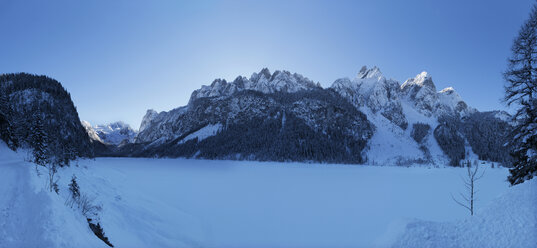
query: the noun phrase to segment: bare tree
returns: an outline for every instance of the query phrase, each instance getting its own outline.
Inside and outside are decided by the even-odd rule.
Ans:
[[[52,162],[54,163],[50,163],[47,167],[48,171],[49,186],[49,190],[52,192],[53,191],[57,193],[59,193],[59,188],[57,182],[58,181],[55,176],[56,176],[58,166],[56,162]]]
[[[477,181],[483,177],[486,170],[483,170],[478,176],[479,170],[479,165],[476,163],[473,170],[469,160],[467,163],[467,178],[461,178],[467,190],[467,194],[459,193],[463,201],[457,200],[452,194],[451,196],[454,201],[461,206],[469,210],[471,215],[475,214],[474,213],[474,203],[476,199],[475,195],[477,191],[476,192],[475,185],[476,181]]]

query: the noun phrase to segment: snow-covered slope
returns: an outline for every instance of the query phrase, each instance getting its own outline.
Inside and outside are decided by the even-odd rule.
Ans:
[[[98,134],[88,121],[81,121],[82,125],[85,129],[88,134],[88,135],[92,140],[97,141],[103,143],[104,143],[102,139],[100,138]]]
[[[488,206],[477,210],[476,214],[462,220],[453,222],[441,222],[417,220],[402,225],[403,233],[398,235],[391,247],[462,247],[514,247],[537,247],[537,180],[533,179],[522,184],[514,186],[501,196],[493,200]]]
[[[32,164],[24,161],[25,152],[16,153],[8,149],[4,143],[0,140],[0,247],[4,248],[15,247],[32,247],[36,248],[63,247],[108,247],[96,237],[89,228],[84,216],[67,207],[63,198],[47,190],[45,183],[45,177],[44,170],[39,178]]]
[[[183,143],[190,140],[196,139],[200,141],[208,137],[216,135],[218,131],[222,129],[222,124],[218,123],[216,124],[210,124],[202,128],[195,132],[188,135],[179,141],[179,143]]]

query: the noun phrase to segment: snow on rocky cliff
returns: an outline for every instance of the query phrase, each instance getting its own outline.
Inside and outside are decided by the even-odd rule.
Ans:
[[[104,143],[99,136],[95,130],[88,121],[81,121],[82,125],[85,129],[89,136],[91,140],[98,141],[102,143]]]
[[[133,129],[127,124],[121,121],[108,124],[104,125],[100,125],[92,126],[88,121],[82,121],[82,124],[86,130],[91,139],[107,144],[118,145],[123,142],[133,143],[136,136],[138,132]]]
[[[401,84],[396,80],[386,78],[377,66],[370,68],[363,66],[354,79],[345,78],[337,79],[328,90],[335,91],[360,111],[367,115],[367,119],[376,128],[365,152],[370,162],[379,163],[419,163],[430,162],[444,165],[446,156],[438,144],[432,132],[438,125],[438,118],[445,115],[463,117],[478,111],[473,108],[469,107],[455,90],[450,87],[438,91],[429,72],[423,72]],[[224,122],[220,121],[210,122],[181,124],[186,113],[202,111],[195,116],[208,115],[222,112],[222,106],[213,106],[193,109],[193,102],[206,98],[213,98],[221,100],[233,97],[235,93],[248,90],[268,94],[279,92],[292,93],[306,90],[323,89],[317,84],[302,75],[285,71],[276,71],[271,74],[269,70],[265,68],[258,73],[253,73],[250,78],[239,76],[232,83],[222,79],[216,79],[210,86],[204,86],[193,92],[188,105],[168,111],[158,113],[153,110],[148,110],[140,127],[140,133],[136,139],[137,143],[151,143],[158,140],[163,141],[174,139],[194,131],[209,124],[223,123],[234,119],[236,114],[244,111],[241,105],[250,106],[244,102],[237,102],[237,108],[229,113]],[[423,123],[430,126],[430,130],[420,145],[410,136],[416,123]],[[303,113],[304,116],[314,116],[313,113]]]
[[[242,76],[237,77],[233,82],[228,82],[224,79],[215,79],[209,87],[205,85],[192,93],[190,101],[204,97],[208,97],[229,96],[236,92],[246,90],[252,90],[267,93],[281,92],[281,91],[290,93],[313,88],[320,86],[302,75],[296,73],[292,74],[288,71],[280,71],[278,70],[271,74],[267,68],[263,68],[259,73],[253,73],[249,79]]]
[[[401,90],[404,97],[409,100],[409,102],[413,103],[415,109],[427,116],[435,116],[437,117],[444,114],[454,114],[463,116],[476,111],[475,109],[468,107],[457,92],[451,87],[446,88],[440,91],[437,90],[432,78],[428,73],[424,71],[413,78],[407,79],[401,86]]]
[[[331,87],[333,89],[341,95],[346,98],[354,105],[358,108],[365,107],[369,108],[373,114],[379,113],[384,117],[403,129],[406,129],[408,123],[405,117],[402,113],[402,109],[399,97],[399,84],[396,80],[387,79],[383,76],[379,68],[375,67],[369,69],[365,66],[361,68],[361,69],[356,78],[352,80],[345,78],[336,80]]]

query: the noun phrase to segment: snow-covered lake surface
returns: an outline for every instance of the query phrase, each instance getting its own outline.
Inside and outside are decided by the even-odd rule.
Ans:
[[[82,189],[99,195],[98,199],[103,205],[103,224],[107,233],[115,243],[129,246],[138,244],[149,245],[153,242],[163,245],[174,244],[174,240],[182,240],[187,244],[214,247],[368,247],[378,244],[386,244],[386,233],[393,225],[414,218],[436,221],[449,221],[468,217],[468,211],[454,203],[450,195],[464,190],[461,179],[466,170],[458,168],[392,167],[285,163],[272,163],[170,159],[99,158],[95,161],[81,161],[80,166],[88,169],[71,168],[64,171],[63,177],[68,179],[70,174],[77,173]],[[479,200],[476,204],[477,209],[484,206],[492,199],[508,189],[507,169],[488,169],[483,179],[478,184]],[[136,234],[129,232],[140,228]]]
[[[0,175],[11,177],[18,173],[17,184],[27,176],[40,198],[53,199],[44,201],[54,216],[63,220],[51,220],[40,239],[58,239],[63,224],[71,229],[67,233],[78,237],[62,237],[60,242],[50,241],[58,247],[84,246],[84,239],[92,239],[88,246],[105,245],[93,236],[81,215],[64,204],[68,184],[73,174],[77,175],[81,191],[93,197],[95,203],[102,206],[100,217],[105,233],[116,247],[390,247],[403,230],[405,225],[417,219],[431,221],[460,221],[469,217],[468,211],[457,205],[451,198],[451,194],[456,195],[464,189],[461,179],[467,170],[460,168],[405,167],[285,163],[273,163],[176,159],[100,158],[94,160],[80,160],[78,166],[60,169],[60,196],[50,192],[40,193],[39,186],[45,188],[46,175],[35,177],[35,168],[25,161],[18,164],[25,169],[16,168],[12,160],[8,163],[0,159]],[[478,182],[477,216],[496,197],[510,189],[506,180],[509,171],[503,168],[487,168],[484,178]],[[4,198],[0,200],[0,209],[5,209],[9,200]],[[0,239],[10,236],[10,231],[0,231]],[[7,182],[3,187],[16,182],[12,180]],[[3,214],[8,215],[10,210],[5,210]],[[26,205],[22,199],[19,206]]]

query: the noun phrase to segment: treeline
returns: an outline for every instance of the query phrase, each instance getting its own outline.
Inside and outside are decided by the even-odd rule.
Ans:
[[[507,122],[495,117],[496,112],[476,112],[462,118],[451,116],[441,116],[438,120],[439,124],[434,131],[434,136],[439,145],[444,152],[450,159],[451,166],[460,166],[460,161],[466,158],[466,141],[473,151],[478,156],[480,160],[487,160],[501,163],[505,166],[510,166],[512,159],[510,152],[510,147],[505,146],[508,140],[513,127]]]
[[[512,158],[510,154],[511,146],[504,146],[508,143],[513,127],[508,123],[495,117],[495,112],[477,112],[462,119],[463,125],[463,132],[474,153],[478,155],[480,160],[485,160],[499,162],[508,165],[512,162]]]
[[[450,160],[450,166],[460,166],[460,161],[464,159],[466,155],[465,142],[464,138],[461,132],[459,132],[461,125],[459,117],[447,116],[442,116],[438,119],[439,125],[435,129],[433,133],[435,138],[437,142],[440,147]]]

